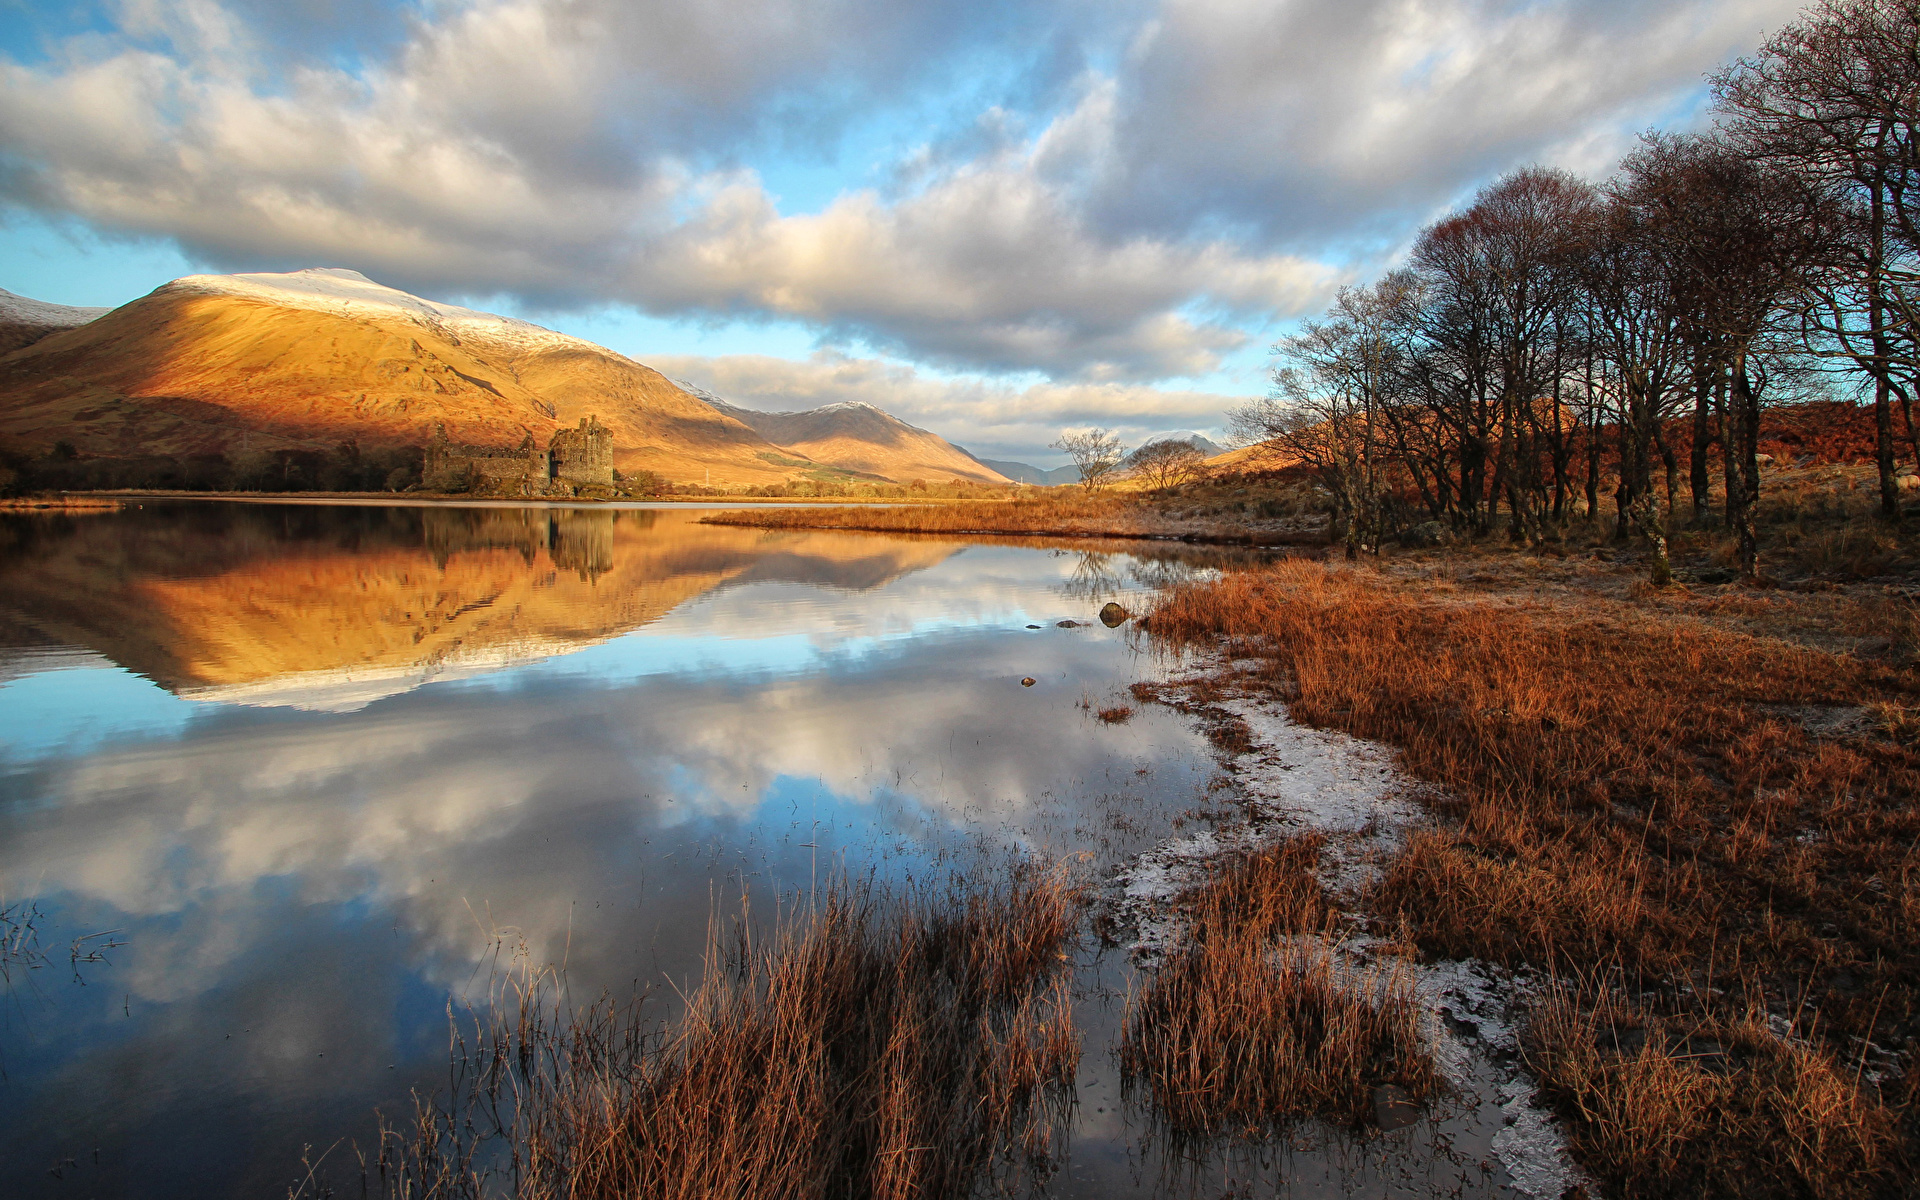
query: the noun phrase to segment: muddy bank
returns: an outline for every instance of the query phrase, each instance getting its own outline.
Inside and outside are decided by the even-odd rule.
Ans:
[[[1497,1162],[1502,1183],[1515,1194],[1554,1200],[1594,1183],[1571,1159],[1566,1135],[1522,1065],[1521,1031],[1540,988],[1536,976],[1474,959],[1421,960],[1405,942],[1377,931],[1383,923],[1369,905],[1387,862],[1404,848],[1410,832],[1433,820],[1424,801],[1433,790],[1403,772],[1391,748],[1297,723],[1260,686],[1260,663],[1232,660],[1225,652],[1202,655],[1162,685],[1136,685],[1134,695],[1191,713],[1214,733],[1242,819],[1169,841],[1143,854],[1113,879],[1103,935],[1120,942],[1149,973],[1178,955],[1195,933],[1191,900],[1239,863],[1279,848],[1306,846],[1313,874],[1333,914],[1320,931],[1293,935],[1273,961],[1274,986],[1299,987],[1300,979],[1282,979],[1302,953],[1323,962],[1333,987],[1377,1005],[1385,979],[1416,1011],[1419,1040],[1443,1086],[1416,1118],[1446,1128],[1453,1149]],[[1375,1123],[1388,1128],[1416,1120],[1397,1084],[1374,1087]]]

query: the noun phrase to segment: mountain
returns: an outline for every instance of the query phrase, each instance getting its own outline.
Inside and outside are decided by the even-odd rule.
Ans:
[[[1192,445],[1205,456],[1210,458],[1223,453],[1227,450],[1199,433],[1190,430],[1155,433],[1143,438],[1138,444],[1142,446],[1162,441],[1183,441]]]
[[[1080,478],[1077,468],[1070,465],[1049,470],[1038,468],[1022,462],[1002,460],[982,459],[980,461],[1010,480],[1022,483],[1049,486],[1054,486],[1077,483]]]
[[[0,356],[22,348],[50,334],[86,324],[106,313],[110,309],[60,305],[31,299],[0,289]]]
[[[768,440],[796,454],[839,469],[905,483],[919,478],[938,483],[956,479],[985,483],[1004,483],[1010,480],[993,467],[937,435],[908,424],[874,406],[854,400],[801,411],[765,412],[738,407],[703,389],[682,382],[679,386],[704,400],[719,413],[746,424]]]
[[[1027,484],[1058,486],[1079,483],[1080,477],[1077,468],[1071,465],[1050,469],[1043,469],[1017,461],[981,459],[979,461],[1011,480]],[[1225,449],[1199,433],[1191,431],[1176,431],[1152,434],[1140,441],[1140,446],[1168,440],[1189,442],[1208,458],[1225,453]]]
[[[410,296],[349,270],[316,269],[283,274],[187,276],[82,324],[46,334],[0,359],[0,436],[34,451],[68,440],[83,454],[138,456],[331,447],[350,437],[365,446],[425,444],[441,425],[453,441],[507,447],[530,434],[543,446],[554,431],[593,413],[613,431],[615,466],[626,472],[650,470],[677,482],[776,483],[820,468],[672,384],[658,372],[612,351],[529,323]],[[54,307],[29,302],[20,310],[44,325]]]

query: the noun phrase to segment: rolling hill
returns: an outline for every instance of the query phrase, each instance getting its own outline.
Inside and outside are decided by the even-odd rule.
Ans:
[[[960,480],[982,483],[1005,483],[1011,480],[990,465],[935,434],[906,423],[876,407],[862,402],[844,402],[801,411],[765,412],[738,407],[701,388],[684,383],[679,385],[721,413],[747,425],[771,442],[795,454],[843,470],[903,483],[918,479],[941,482]]]
[[[0,289],[0,356],[22,348],[51,334],[86,324],[106,313],[110,309],[60,305],[35,300]]]
[[[506,447],[531,434],[540,442],[592,412],[614,432],[614,464],[623,471],[651,470],[678,482],[772,484],[820,469],[672,384],[656,371],[602,347],[510,318],[420,299],[346,270],[316,269],[281,275],[186,276],[90,321],[45,334],[0,359],[0,437],[31,451],[70,441],[82,454],[114,456],[181,455],[252,450],[329,448],[350,437],[364,446],[424,444],[442,424],[452,440]]]

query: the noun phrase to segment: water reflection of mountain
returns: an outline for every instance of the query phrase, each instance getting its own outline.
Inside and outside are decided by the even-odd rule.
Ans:
[[[868,589],[951,557],[958,545],[704,526],[693,513],[529,508],[282,507],[185,504],[74,519],[41,516],[0,518],[0,606],[50,641],[88,647],[188,698],[345,710],[428,681],[577,650],[657,620],[686,601],[732,583],[781,580],[854,589]]]

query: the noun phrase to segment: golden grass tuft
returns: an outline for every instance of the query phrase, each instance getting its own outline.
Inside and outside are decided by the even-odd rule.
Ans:
[[[639,1005],[596,1004],[569,1014],[551,973],[523,972],[454,1048],[455,1088],[443,1104],[421,1104],[410,1126],[384,1130],[376,1181],[385,1196],[410,1200],[468,1200],[505,1195],[521,1200],[586,1200],[601,1197],[895,1197],[968,1194],[1001,1162],[1045,1164],[1080,1056],[1067,989],[1065,948],[1078,921],[1078,893],[1062,874],[1028,871],[961,896],[893,895],[844,884],[755,944],[743,932],[724,954],[716,945],[683,1017],[668,1028],[643,1021]]]
[[[1236,1133],[1259,1138],[1300,1119],[1318,1118],[1359,1127],[1373,1118],[1375,1089],[1391,1083],[1417,1099],[1432,1095],[1439,1081],[1420,1038],[1418,1009],[1406,976],[1387,967],[1355,972],[1338,961],[1326,931],[1331,912],[1312,872],[1323,839],[1311,835],[1230,860],[1179,906],[1185,925],[1182,942],[1156,967],[1148,984],[1129,1003],[1120,1055],[1127,1086],[1144,1088],[1160,1117],[1177,1136],[1202,1140]]]
[[[1582,1160],[1598,1165],[1614,1195],[1631,1198],[1714,1196],[1865,1198],[1889,1184],[1897,1140],[1891,1113],[1863,1098],[1852,1073],[1820,1049],[1775,1034],[1763,1010],[1730,1017],[1663,1017],[1609,998],[1580,997],[1570,988],[1559,990],[1541,1007],[1528,1028],[1525,1058],[1549,1094],[1572,1114],[1573,1147]]]

